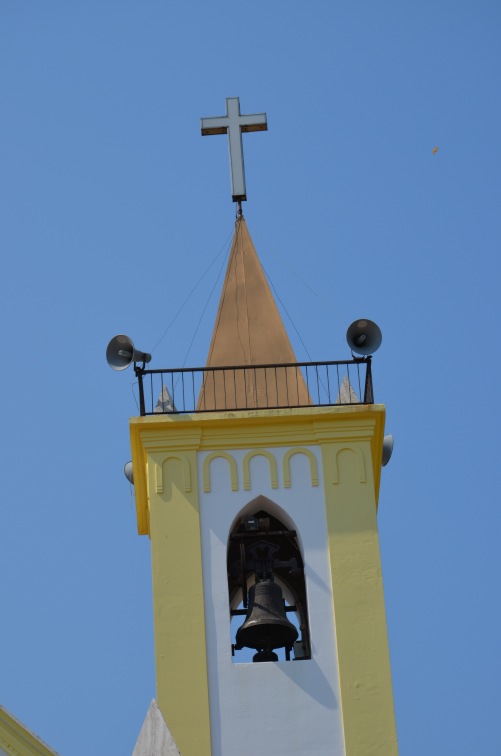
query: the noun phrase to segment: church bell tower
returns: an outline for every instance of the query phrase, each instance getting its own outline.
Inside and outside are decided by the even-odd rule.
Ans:
[[[229,134],[233,199],[239,207],[227,270],[206,365],[192,370],[147,369],[144,353],[128,352],[140,384],[141,415],[130,419],[130,428],[138,530],[151,538],[157,694],[158,707],[181,754],[191,756],[396,756],[397,748],[377,525],[377,509],[383,450],[385,408],[373,401],[370,344],[379,337],[371,321],[358,321],[350,338],[357,354],[350,359],[298,364],[244,220],[240,203],[246,199],[241,133],[266,129],[266,115],[242,116],[237,98],[229,98],[225,117],[202,119],[202,134]]]

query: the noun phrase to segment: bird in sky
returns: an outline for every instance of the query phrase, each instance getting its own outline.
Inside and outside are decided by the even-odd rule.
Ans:
[[[432,154],[436,154],[438,151],[439,147],[437,146],[432,149]]]

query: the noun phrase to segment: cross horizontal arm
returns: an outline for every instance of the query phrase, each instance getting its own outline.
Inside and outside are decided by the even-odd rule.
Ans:
[[[248,126],[242,125],[241,128],[241,132],[244,133],[260,131],[264,131],[268,130],[267,128],[267,124],[255,124],[257,125]]]
[[[242,132],[245,133],[256,131],[263,131],[267,130],[267,120],[266,113],[252,115],[242,116],[240,122],[240,127]]]
[[[217,117],[201,118],[201,131],[202,135],[206,135],[221,134],[227,133],[229,125],[229,119],[227,116]]]

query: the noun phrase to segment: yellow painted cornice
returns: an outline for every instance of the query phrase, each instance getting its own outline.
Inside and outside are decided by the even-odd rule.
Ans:
[[[11,756],[57,756],[57,753],[49,747],[2,706],[0,706],[0,749],[2,749]]]
[[[149,533],[149,495],[146,475],[148,455],[155,456],[175,451],[256,448],[280,446],[297,446],[338,444],[344,441],[367,441],[370,445],[374,476],[375,497],[377,502],[379,490],[385,415],[385,405],[357,405],[316,407],[185,414],[163,414],[130,418],[131,451],[133,461],[138,532],[143,535]]]

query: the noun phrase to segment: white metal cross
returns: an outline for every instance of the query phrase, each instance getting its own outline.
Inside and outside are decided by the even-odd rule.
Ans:
[[[261,131],[267,130],[267,119],[265,113],[250,115],[240,115],[239,97],[226,98],[226,116],[205,118],[201,118],[201,129],[202,135],[208,135],[228,133],[229,139],[230,166],[232,195],[233,201],[240,202],[247,199],[246,194],[242,137],[242,132]]]

